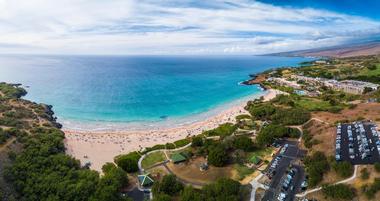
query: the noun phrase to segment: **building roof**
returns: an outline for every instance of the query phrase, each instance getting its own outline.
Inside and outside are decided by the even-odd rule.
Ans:
[[[148,186],[152,184],[154,183],[152,182],[154,182],[152,178],[148,177],[150,176],[146,174],[147,175],[138,175],[138,179],[140,183],[141,186]]]
[[[171,156],[171,160],[175,163],[179,163],[187,160],[187,158],[180,153],[176,153]]]
[[[256,165],[260,163],[261,161],[262,160],[258,157],[256,156],[252,156],[254,157],[251,157],[250,162],[254,163]]]

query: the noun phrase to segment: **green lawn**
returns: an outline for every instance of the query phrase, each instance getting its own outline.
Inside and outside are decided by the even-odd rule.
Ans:
[[[254,156],[258,157],[262,159],[266,156],[271,154],[274,149],[273,147],[265,147],[267,148],[263,148],[252,152],[247,152],[247,159],[249,159],[253,157]]]
[[[320,110],[324,111],[328,110],[331,106],[331,105],[329,102],[316,99],[307,98],[303,98],[296,102],[297,107],[298,106],[304,108],[310,111],[316,111]]]
[[[247,176],[253,173],[254,171],[255,173],[255,170],[247,167],[243,165],[237,164],[236,164],[233,166],[236,170],[238,174],[237,173],[237,178],[235,179],[241,180],[245,178]]]
[[[142,167],[145,169],[150,167],[155,164],[163,161],[166,160],[165,154],[161,151],[157,152],[155,152],[150,154],[143,159],[142,163]]]
[[[374,70],[370,70],[366,68],[359,73],[359,75],[364,76],[379,76],[380,74],[380,64],[377,64],[377,68]]]

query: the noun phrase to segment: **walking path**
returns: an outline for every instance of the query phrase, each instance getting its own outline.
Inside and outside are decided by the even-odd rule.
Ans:
[[[258,176],[253,179],[250,183],[252,187],[251,196],[250,201],[255,201],[256,192],[258,188],[262,188],[266,190],[270,188],[269,187],[259,182],[259,180],[265,175],[261,173]]]
[[[354,180],[356,178],[358,169],[358,165],[355,165],[354,168],[354,173],[351,177],[344,180],[342,180],[338,182],[334,183],[334,185],[338,184],[347,183]],[[322,187],[317,187],[319,188],[315,188],[304,192],[305,193],[300,194],[296,194],[296,197],[302,198],[311,193],[316,192],[322,189]]]
[[[1,145],[0,146],[0,152],[4,151],[9,145],[13,143],[16,139],[14,136],[13,138],[9,139],[5,144]]]
[[[182,147],[181,147],[174,149],[164,149],[154,150],[147,153],[141,156],[138,162],[138,166],[140,173],[140,174],[144,174],[144,169],[142,167],[142,162],[145,157],[150,154],[161,151],[164,152],[165,156],[166,156],[167,160],[169,160],[168,156],[166,152],[167,151],[176,151],[184,149],[191,146],[192,143],[190,141],[190,143]]]

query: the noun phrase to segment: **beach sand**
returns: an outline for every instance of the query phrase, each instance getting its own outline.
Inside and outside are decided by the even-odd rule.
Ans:
[[[233,106],[223,111],[218,114],[200,121],[180,126],[175,126],[172,128],[161,128],[142,130],[112,130],[108,131],[78,130],[62,129],[65,133],[65,139],[66,153],[80,160],[82,164],[90,162],[91,164],[90,168],[101,172],[101,167],[107,162],[112,162],[114,157],[121,154],[125,154],[134,151],[144,150],[143,148],[165,143],[172,142],[202,133],[203,131],[215,128],[219,125],[225,123],[230,122],[234,123],[237,115],[249,113],[244,108],[247,102],[243,102],[238,105]],[[280,91],[269,89],[263,97],[265,102],[275,97]]]

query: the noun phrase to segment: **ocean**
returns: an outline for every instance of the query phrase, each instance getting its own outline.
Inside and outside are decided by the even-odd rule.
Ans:
[[[250,78],[249,75],[275,67],[286,66],[293,66],[308,59],[295,57],[255,56],[64,56],[20,55],[0,55],[0,81],[15,83],[20,83],[28,90],[28,94],[25,98],[34,101],[52,105],[59,122],[69,127],[78,124],[105,123],[160,122],[200,115],[248,96],[262,93],[260,87],[240,85],[239,83]]]

